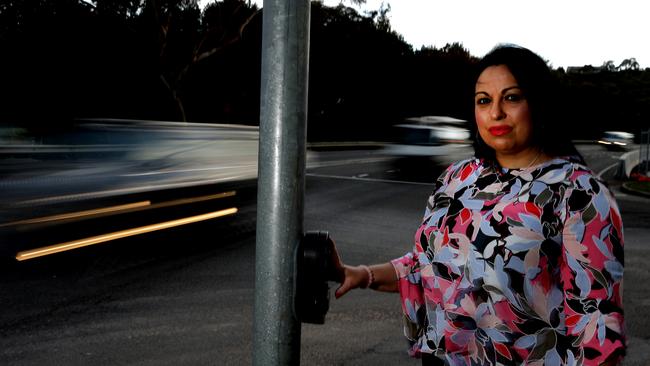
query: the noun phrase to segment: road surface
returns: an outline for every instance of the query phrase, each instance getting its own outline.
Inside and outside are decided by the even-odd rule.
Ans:
[[[21,263],[7,262],[0,265],[0,365],[251,365],[254,285],[254,207],[245,207],[240,215],[219,221],[207,222],[142,238],[131,238]],[[411,247],[413,233],[420,219],[431,186],[427,183],[434,172],[406,180],[394,167],[391,160],[372,151],[319,153],[310,156],[307,183],[305,230],[326,229],[334,237],[345,261],[351,264],[380,262],[401,255]],[[402,335],[399,304],[396,295],[357,290],[339,300],[332,300],[325,325],[302,325],[301,365],[420,365],[407,357]],[[626,228],[626,284],[624,292],[627,328],[630,336],[630,352],[625,365],[650,365],[650,265],[650,246],[645,243],[650,234],[650,200],[620,193],[613,182]],[[616,156],[595,146],[579,147],[595,170],[600,171],[614,163]]]

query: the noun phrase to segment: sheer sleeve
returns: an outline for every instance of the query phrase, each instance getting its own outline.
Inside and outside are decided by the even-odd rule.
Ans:
[[[422,282],[422,267],[428,263],[424,248],[421,242],[425,235],[426,223],[435,207],[435,201],[440,192],[444,190],[452,174],[456,169],[456,165],[451,165],[439,176],[434,185],[433,192],[427,201],[423,221],[415,235],[415,244],[413,250],[400,257],[391,261],[396,273],[401,301],[404,323],[404,333],[412,346],[410,352],[411,356],[417,356],[424,345],[418,344],[423,339],[422,335],[426,328],[426,307]]]
[[[400,294],[404,325],[404,334],[413,347],[410,352],[413,357],[419,348],[415,344],[421,337],[424,327],[422,327],[426,319],[426,306],[424,302],[424,295],[420,277],[420,266],[417,253],[410,252],[400,258],[395,259],[391,262],[395,269],[398,283],[398,289]]]
[[[565,216],[562,235],[563,241],[563,252],[560,271],[564,296],[564,301],[566,332],[576,359],[584,358],[584,365],[599,365],[606,360],[620,361],[625,353],[625,334],[622,302],[623,264],[623,228],[619,210],[609,190],[602,184],[589,175],[585,175],[577,180],[575,187],[567,190],[561,214]]]

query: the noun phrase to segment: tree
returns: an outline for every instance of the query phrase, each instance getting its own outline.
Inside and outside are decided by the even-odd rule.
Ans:
[[[259,102],[262,25],[261,10],[247,2],[239,0],[226,0],[211,2],[203,9],[201,39],[194,49],[192,61],[184,72],[181,85],[183,91],[184,99],[191,109],[188,113],[188,118],[194,121],[205,121],[234,122],[248,124],[257,124],[259,120]]]
[[[187,76],[198,64],[203,63],[224,52],[241,40],[245,29],[259,12],[256,6],[244,0],[232,0],[214,1],[205,6],[202,13],[198,8],[197,0],[184,0],[178,1],[170,0],[157,2],[152,0],[148,0],[149,8],[152,13],[150,17],[160,30],[158,40],[159,57],[161,66],[160,75],[161,81],[175,100],[179,114],[177,118],[185,122],[188,118],[185,108],[186,101],[184,95],[189,87],[186,81]]]
[[[376,22],[377,27],[380,31],[391,32],[391,27],[390,22],[388,16],[389,11],[390,12],[391,8],[390,4],[386,5],[382,2],[380,9],[366,13]]]
[[[366,0],[347,0],[348,1],[353,5],[359,6],[365,4],[366,2]],[[342,0],[340,0],[339,3],[341,5],[343,5],[346,0]],[[314,0],[321,3],[323,2],[319,0],[318,0]]]
[[[309,127],[308,131],[309,139],[380,138],[386,127],[398,120],[406,102],[406,74],[408,70],[407,62],[413,53],[411,47],[396,33],[392,31],[386,17],[382,21],[380,13],[387,14],[387,8],[380,11],[361,14],[355,9],[341,5],[333,8],[324,6],[319,2],[312,3],[310,61]]]
[[[59,120],[69,118],[75,108],[85,108],[79,99],[81,87],[77,75],[87,79],[94,60],[92,53],[84,52],[84,48],[79,46],[92,40],[90,34],[78,31],[92,24],[87,21],[93,16],[92,8],[89,4],[73,0],[50,1],[42,0],[5,1],[0,7],[0,55],[0,69],[4,75],[0,93],[3,107],[0,111],[0,119],[4,121],[22,121],[26,124],[41,127],[54,124]]]
[[[412,115],[446,115],[463,119],[471,119],[473,82],[472,65],[477,61],[461,43],[456,42],[447,44],[441,48],[431,47],[423,47],[415,53],[414,61],[411,67],[409,89],[411,93],[409,110]]]
[[[154,13],[154,19],[158,20],[160,32],[159,39],[160,57],[162,65],[160,78],[177,103],[180,120],[187,121],[187,116],[183,102],[182,91],[184,80],[191,68],[198,64],[216,55],[241,40],[243,32],[250,22],[259,12],[256,6],[242,0],[232,0],[214,1],[206,6],[201,16],[196,0],[185,0],[155,7],[156,2],[150,0]]]
[[[608,60],[603,63],[602,68],[606,71],[613,72],[617,70],[617,68],[612,60]]]
[[[2,70],[16,70],[5,78],[0,96],[9,108],[4,108],[0,114],[33,121],[43,121],[39,113],[47,113],[47,121],[56,118],[68,120],[81,117],[188,120],[187,94],[194,96],[202,93],[188,90],[197,85],[187,82],[188,75],[198,66],[228,52],[240,42],[247,27],[259,12],[256,6],[245,0],[212,1],[202,13],[197,0],[9,0],[0,4],[0,47]],[[28,108],[27,104],[43,103],[46,108]],[[211,119],[200,114],[200,119]],[[194,119],[198,114],[189,112]]]
[[[97,14],[104,15],[113,16],[120,19],[133,19],[141,15],[145,5],[145,0],[94,0],[92,1],[85,1],[93,5]]]
[[[64,126],[64,122],[83,117],[145,119],[258,124],[262,26],[261,11],[247,0],[214,0],[201,11],[195,0],[8,0],[0,3],[0,60],[3,82],[0,86],[0,122],[22,120],[26,124]],[[362,13],[348,6],[327,7],[315,0],[312,4],[310,53],[309,140],[389,138],[388,127],[406,117],[426,115],[445,115],[465,119],[472,119],[473,64],[477,61],[461,43],[450,43],[440,48],[424,47],[416,51],[389,25],[389,6]],[[585,138],[594,137],[613,121],[628,131],[650,120],[646,106],[650,103],[650,69],[640,71],[638,62],[631,57],[616,68],[611,60],[603,62],[603,69],[627,71],[580,73],[555,71],[563,89],[558,99],[571,101],[566,111],[568,133]]]
[[[636,60],[635,58],[630,58],[622,61],[620,65],[618,66],[618,70],[624,71],[631,70],[639,70],[639,64]]]

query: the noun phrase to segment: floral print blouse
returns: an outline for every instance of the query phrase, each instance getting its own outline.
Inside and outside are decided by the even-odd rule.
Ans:
[[[620,214],[613,196],[588,168],[571,158],[558,158],[527,169],[505,169],[475,158],[451,165],[436,182],[434,192],[429,199],[422,223],[416,233],[414,251],[392,261],[396,271],[405,323],[405,333],[411,344],[410,354],[417,357],[422,353],[433,353],[450,365],[598,365],[609,357],[619,361],[626,351],[622,301],[623,259],[623,229]]]

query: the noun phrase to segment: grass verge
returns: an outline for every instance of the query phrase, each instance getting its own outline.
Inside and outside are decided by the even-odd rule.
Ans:
[[[626,188],[650,194],[650,182],[644,181],[631,181],[625,183]]]

